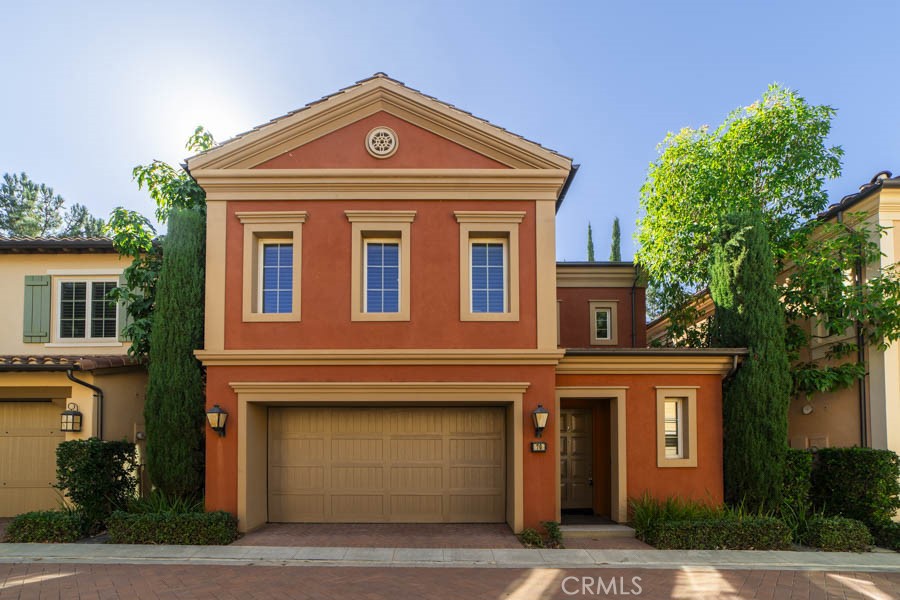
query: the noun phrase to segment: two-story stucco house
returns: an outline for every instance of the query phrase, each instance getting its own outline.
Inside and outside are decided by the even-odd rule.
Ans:
[[[244,531],[268,522],[507,522],[515,532],[575,510],[626,520],[626,499],[646,492],[721,501],[721,379],[737,366],[739,351],[659,351],[645,348],[644,288],[630,263],[556,263],[556,217],[575,171],[573,160],[379,74],[188,159],[189,172],[207,192],[208,210],[205,346],[196,353],[207,369],[207,408],[218,405],[229,414],[224,435],[207,435],[206,507],[235,512]],[[535,427],[545,413],[549,419],[543,432]]]
[[[65,440],[99,437],[103,439],[138,441],[143,431],[143,412],[146,377],[144,369],[127,356],[128,344],[119,335],[126,316],[120,307],[106,299],[106,293],[117,285],[127,262],[116,254],[109,239],[57,238],[0,238],[0,270],[4,308],[0,313],[0,495],[0,518],[27,511],[59,507],[62,498],[56,488],[56,445]],[[62,431],[62,413],[67,410],[81,414],[79,431]]]

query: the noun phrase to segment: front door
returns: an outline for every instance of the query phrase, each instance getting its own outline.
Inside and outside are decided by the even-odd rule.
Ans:
[[[593,467],[592,430],[593,426],[591,409],[562,409],[560,417],[561,500],[562,509],[590,509],[593,505]]]

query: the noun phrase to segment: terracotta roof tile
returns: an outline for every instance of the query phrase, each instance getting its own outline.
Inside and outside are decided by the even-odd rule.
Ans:
[[[0,355],[0,370],[14,371],[20,368],[24,370],[56,370],[71,369],[81,371],[89,371],[100,369],[133,366],[140,364],[139,360],[126,355],[88,355],[84,356],[74,355]]]

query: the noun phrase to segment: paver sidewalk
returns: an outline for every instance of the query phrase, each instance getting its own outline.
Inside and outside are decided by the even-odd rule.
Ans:
[[[546,550],[511,549],[385,548],[234,546],[158,546],[95,544],[0,544],[0,563],[19,563],[178,564],[385,567],[576,568],[645,568],[666,569],[692,567],[701,568],[788,570],[837,570],[867,572],[900,572],[900,553],[842,553],[775,551],[592,550],[586,549]]]

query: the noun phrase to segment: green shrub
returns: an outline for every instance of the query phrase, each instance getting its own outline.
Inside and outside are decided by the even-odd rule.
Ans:
[[[850,448],[827,448],[816,451],[811,480],[811,498],[814,506],[828,515],[841,516],[861,521],[872,529],[888,524],[900,505],[900,460],[893,451],[854,447]]]
[[[555,521],[542,521],[541,524],[546,532],[546,538],[545,545],[549,548],[564,548],[563,539],[563,535],[560,527],[560,523]]]
[[[109,542],[123,544],[162,544],[185,545],[228,545],[237,538],[237,521],[232,514],[222,511],[203,513],[154,513],[132,514],[117,510],[110,517],[108,521]]]
[[[542,537],[534,528],[524,528],[518,537],[521,543],[527,548],[544,548],[544,542]]]
[[[77,511],[60,510],[58,511],[39,511],[24,513],[13,518],[6,527],[5,541],[12,543],[68,543],[75,542],[84,537],[87,527],[86,519]]]
[[[765,516],[749,516],[741,518],[726,515],[716,518],[706,518],[697,520],[664,522],[655,526],[646,542],[660,549],[695,549],[712,550],[721,549],[744,550],[777,550],[790,548],[791,533],[788,527],[777,518]]]
[[[57,486],[83,515],[87,526],[86,533],[94,533],[102,529],[106,519],[114,510],[124,508],[136,492],[137,480],[135,475],[136,463],[135,444],[124,441],[102,441],[96,437],[85,440],[74,440],[60,443],[57,449]]]
[[[794,510],[801,510],[809,507],[810,501],[811,474],[813,459],[813,453],[807,450],[788,449],[785,458],[784,485],[782,492],[782,506],[787,506]]]
[[[808,545],[825,551],[858,552],[868,551],[872,543],[872,536],[865,524],[857,520],[834,516],[815,515],[809,519],[803,542]]]
[[[722,509],[705,503],[693,500],[687,500],[677,497],[668,497],[661,501],[656,499],[646,493],[639,498],[631,500],[629,504],[631,516],[631,526],[635,529],[636,535],[639,539],[646,541],[648,536],[652,536],[656,526],[664,522],[681,521],[692,521],[720,517],[723,513]]]
[[[877,526],[872,529],[875,544],[880,547],[889,549],[900,552],[900,523],[892,521]]]
[[[169,496],[157,489],[152,491],[147,497],[139,498],[134,498],[128,503],[127,512],[135,514],[158,513],[174,513],[178,514],[191,513],[200,513],[204,512],[204,503],[202,499],[186,498]]]

